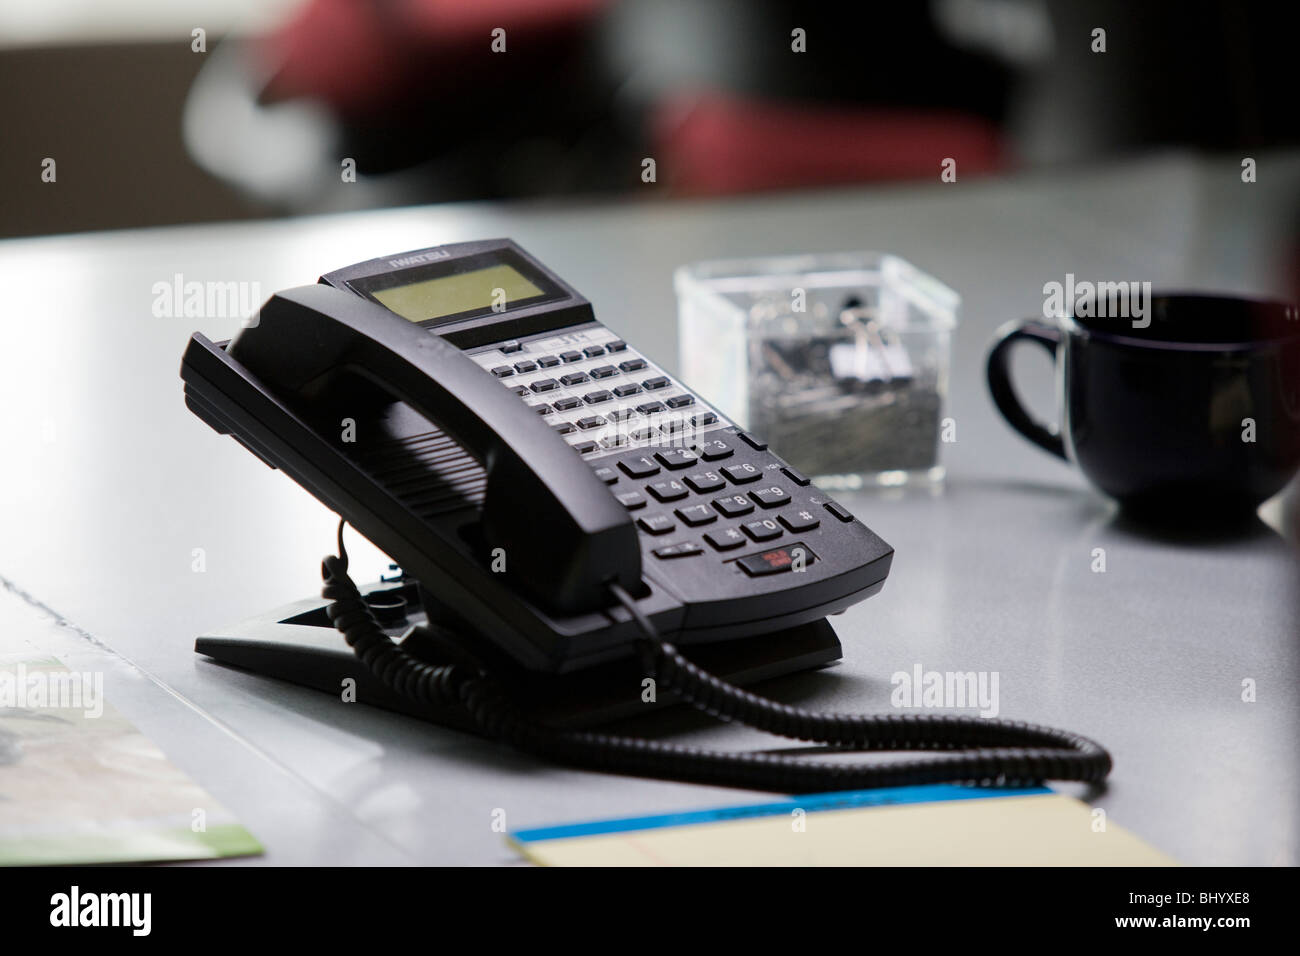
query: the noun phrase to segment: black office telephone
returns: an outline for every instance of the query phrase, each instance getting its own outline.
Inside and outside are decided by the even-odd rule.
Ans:
[[[252,323],[227,344],[194,334],[181,365],[187,404],[198,416],[292,477],[390,556],[425,606],[426,625],[402,636],[390,633],[349,577],[340,524],[338,552],[322,564],[329,618],[373,677],[415,709],[457,715],[453,722],[538,754],[599,769],[792,792],[944,781],[1102,780],[1110,769],[1110,756],[1092,741],[1048,728],[954,716],[817,714],[765,700],[703,670],[692,655],[770,635],[778,644],[881,589],[893,550],[841,505],[596,319],[588,301],[509,239],[441,246],[363,262],[270,297]],[[525,688],[608,671],[615,664],[658,682],[658,689],[713,714],[786,736],[854,749],[962,749],[960,753],[875,765],[813,762],[764,753],[718,753],[558,726],[528,704]],[[632,680],[620,692],[639,700],[644,685]]]

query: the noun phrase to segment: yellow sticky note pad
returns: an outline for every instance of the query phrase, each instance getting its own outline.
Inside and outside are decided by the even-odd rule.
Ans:
[[[572,866],[1009,866],[1155,866],[1176,865],[1175,861],[1109,821],[1101,821],[1085,803],[1045,788],[993,789],[938,785],[800,796],[772,803],[521,830],[509,834],[510,842],[535,864]]]

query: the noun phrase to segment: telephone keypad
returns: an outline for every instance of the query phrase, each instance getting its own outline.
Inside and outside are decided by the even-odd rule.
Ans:
[[[803,547],[813,557],[807,546],[780,543],[788,535],[826,535],[822,508],[841,521],[853,521],[852,514],[819,494],[808,478],[767,452],[767,444],[737,427],[641,354],[600,326],[590,325],[524,339],[511,352],[512,365],[500,365],[501,345],[472,350],[471,357],[524,399],[545,392],[546,403],[527,402],[588,461],[625,510],[636,513],[649,561],[707,554],[743,578],[755,578],[793,569],[792,550]]]

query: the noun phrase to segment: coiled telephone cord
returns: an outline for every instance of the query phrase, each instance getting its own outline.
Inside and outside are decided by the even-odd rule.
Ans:
[[[875,763],[812,761],[787,754],[714,751],[641,738],[553,728],[520,711],[490,675],[461,664],[433,665],[417,659],[383,631],[349,574],[340,521],[337,554],[322,561],[323,597],[331,601],[326,613],[366,668],[388,687],[411,700],[432,707],[460,708],[484,735],[541,758],[589,770],[792,794],[944,783],[1021,786],[1052,780],[1101,784],[1113,766],[1109,752],[1092,740],[1066,731],[1021,722],[948,715],[819,713],[779,703],[736,687],[697,667],[663,639],[621,586],[611,585],[611,593],[635,620],[641,633],[636,646],[646,673],[657,681],[659,692],[667,691],[709,715],[779,736],[825,745],[807,752],[813,756],[845,751],[944,751],[919,758]]]

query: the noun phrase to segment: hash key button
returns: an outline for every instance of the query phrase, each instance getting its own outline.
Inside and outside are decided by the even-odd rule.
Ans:
[[[791,499],[789,494],[782,488],[775,486],[754,490],[751,495],[757,503],[766,508],[778,507],[788,503]]]
[[[705,505],[701,504],[676,509],[676,515],[689,526],[696,526],[711,523],[717,519],[717,515]]]
[[[648,489],[660,502],[667,502],[677,500],[686,497],[688,493],[687,488],[680,482],[671,480],[649,484]]]
[[[711,546],[720,551],[730,550],[741,546],[748,541],[737,527],[722,528],[704,535],[705,539]]]
[[[761,469],[750,463],[741,463],[736,465],[724,466],[722,470],[726,477],[736,484],[740,484],[758,480],[762,475]]]
[[[798,511],[779,515],[779,519],[786,528],[793,532],[799,532],[817,528],[820,522],[816,515],[809,510],[804,509]]]
[[[774,520],[769,518],[750,522],[743,526],[746,533],[755,541],[761,541],[770,540],[781,536],[783,532],[780,525]]]

